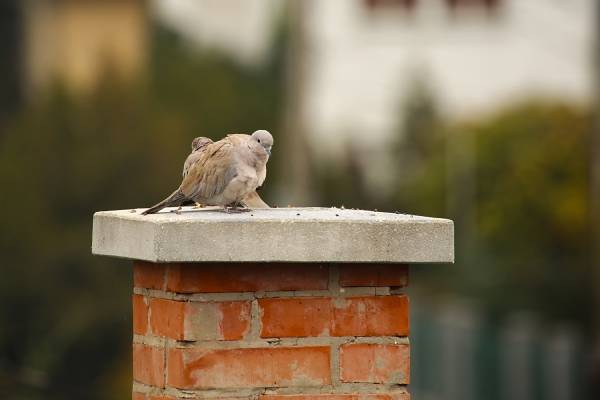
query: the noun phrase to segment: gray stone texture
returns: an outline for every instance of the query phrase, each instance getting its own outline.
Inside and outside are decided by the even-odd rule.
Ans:
[[[199,209],[187,207],[176,213],[170,208],[159,213],[145,216],[140,214],[144,209],[95,212],[93,221],[92,254],[158,262],[348,262],[381,263],[446,263],[454,261],[453,224],[452,220],[372,211],[332,208],[283,208],[263,209],[237,214],[228,214],[216,208]]]

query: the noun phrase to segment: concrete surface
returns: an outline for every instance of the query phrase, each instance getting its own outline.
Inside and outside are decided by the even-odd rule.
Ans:
[[[227,214],[215,208],[196,209],[187,206],[178,215],[169,208],[157,214],[145,216],[139,214],[145,209],[95,212],[93,221],[92,254],[160,262],[351,262],[446,263],[454,261],[454,241],[453,224],[451,220],[381,212],[333,208],[285,208],[263,209],[237,214]]]

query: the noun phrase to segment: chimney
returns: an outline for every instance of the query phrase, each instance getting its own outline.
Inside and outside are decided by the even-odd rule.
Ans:
[[[265,209],[231,215],[212,209],[185,209],[178,214],[169,211],[146,217],[128,210],[96,212],[93,219],[93,254],[133,259],[133,400],[179,399],[336,400],[406,400],[410,398],[408,387],[410,381],[409,302],[406,293],[410,264],[453,262],[453,222],[448,220],[369,211],[328,208]]]

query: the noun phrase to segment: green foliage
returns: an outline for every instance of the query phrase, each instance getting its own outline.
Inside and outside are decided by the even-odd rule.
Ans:
[[[437,288],[441,287],[476,297],[498,312],[519,309],[535,310],[550,318],[567,319],[586,325],[590,323],[593,292],[589,259],[587,185],[587,144],[591,121],[588,113],[573,106],[545,101],[531,101],[473,121],[445,126],[430,133],[429,157],[419,166],[423,169],[410,180],[400,185],[396,201],[412,212],[448,217],[457,220],[457,265],[446,270],[435,268],[430,271]]]
[[[528,310],[548,319],[573,322],[588,329],[591,323],[594,291],[590,259],[587,174],[588,154],[588,137],[592,119],[586,110],[556,101],[536,99],[513,105],[494,114],[481,116],[469,121],[447,122],[439,113],[434,97],[423,80],[418,79],[403,104],[396,142],[380,157],[393,160],[389,170],[393,189],[390,195],[377,197],[368,189],[358,154],[349,145],[344,163],[319,170],[319,193],[323,203],[449,218],[455,221],[456,265],[421,267],[410,270],[415,277],[412,284],[434,296],[441,294],[471,298],[490,316],[500,317],[510,312]]]

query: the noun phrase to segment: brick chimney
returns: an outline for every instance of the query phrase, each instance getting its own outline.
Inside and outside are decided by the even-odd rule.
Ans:
[[[207,209],[143,216],[128,210],[99,212],[94,215],[92,253],[133,259],[133,400],[181,399],[338,400],[404,400],[410,398],[408,390],[410,365],[408,297],[405,292],[408,281],[408,263],[453,262],[453,224],[448,220],[358,210],[298,208],[260,210],[233,215]]]

